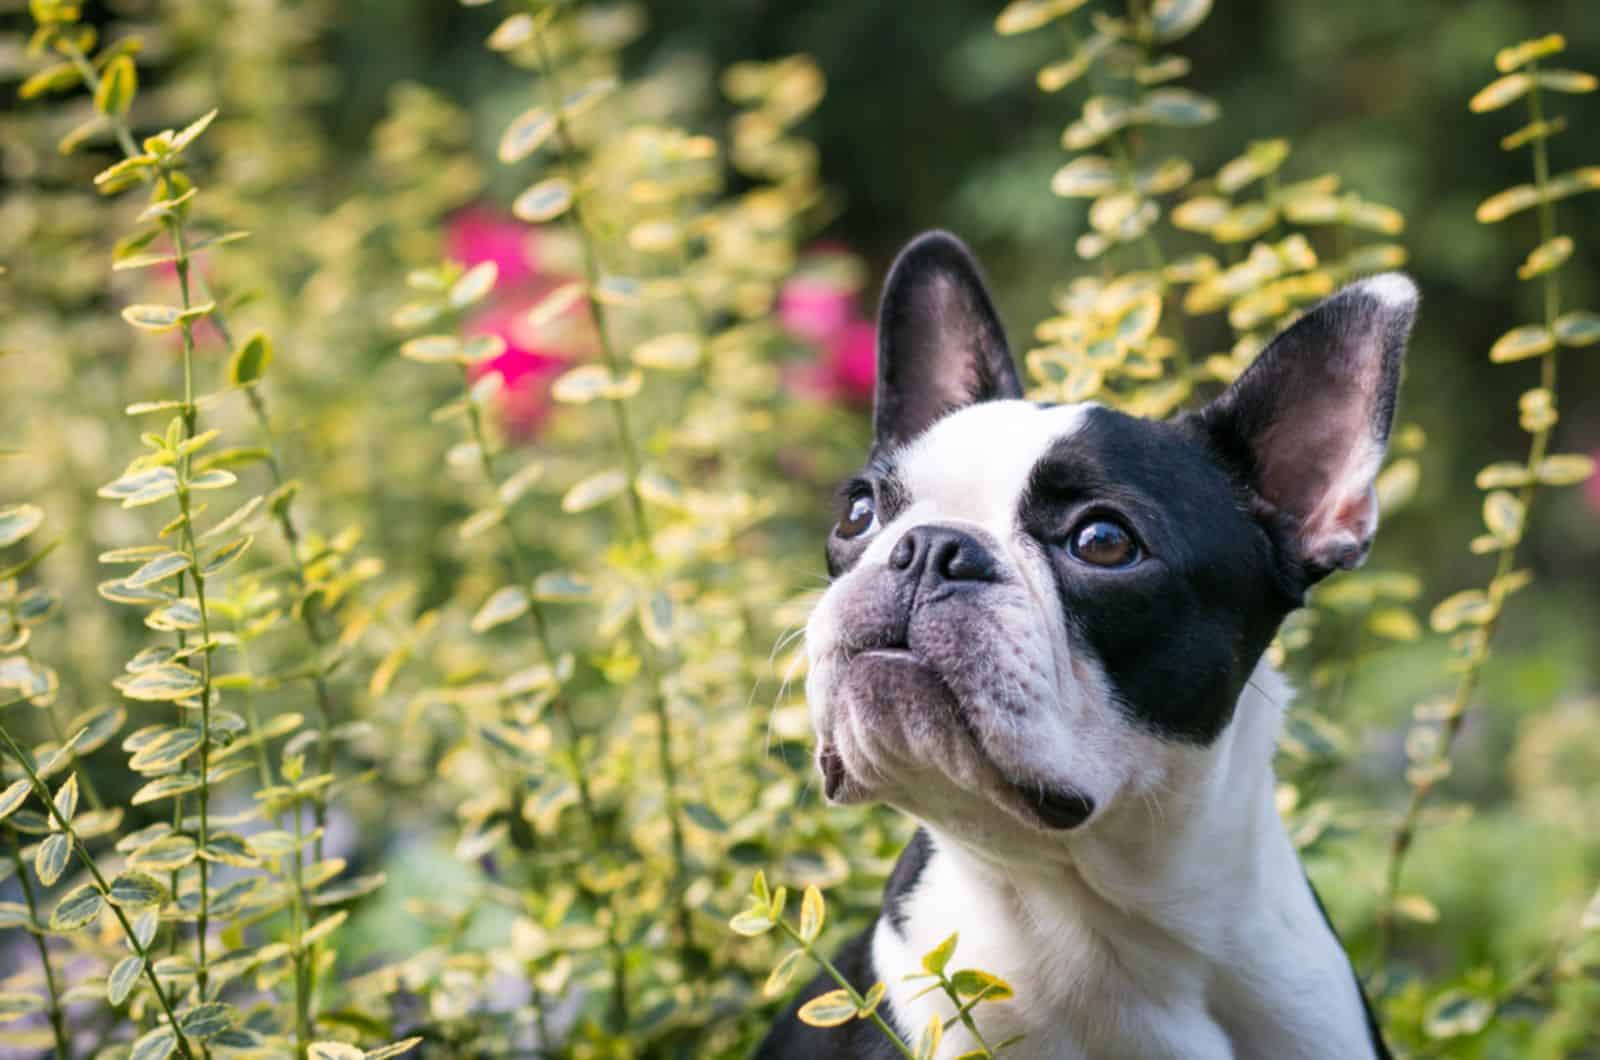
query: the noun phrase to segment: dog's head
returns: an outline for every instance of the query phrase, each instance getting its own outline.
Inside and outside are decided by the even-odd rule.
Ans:
[[[1374,483],[1390,430],[1403,350],[1417,301],[1414,284],[1396,273],[1358,281],[1314,307],[1276,338],[1232,386],[1201,410],[1157,423],[1091,404],[1049,406],[1026,402],[1002,330],[973,259],[955,238],[934,232],[910,244],[892,268],[881,300],[874,446],[860,474],[845,485],[826,551],[833,581],[808,622],[808,691],[826,794],[836,802],[883,800],[981,847],[1093,826],[1111,807],[1164,789],[1175,761],[1213,744],[1231,725],[1242,690],[1282,620],[1317,579],[1363,560],[1378,522]]]

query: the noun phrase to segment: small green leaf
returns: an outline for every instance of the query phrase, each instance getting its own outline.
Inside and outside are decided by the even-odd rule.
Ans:
[[[1523,265],[1518,268],[1518,278],[1527,280],[1558,268],[1570,258],[1574,249],[1574,241],[1568,236],[1557,236],[1535,248],[1528,256]],[[1555,323],[1556,336],[1560,339],[1561,317]]]
[[[202,674],[188,667],[177,664],[163,664],[142,671],[120,686],[124,695],[131,699],[146,701],[172,701],[196,694],[204,687]]]
[[[1595,459],[1585,454],[1556,454],[1543,458],[1536,470],[1536,477],[1541,484],[1558,487],[1574,485],[1586,481],[1594,474],[1596,466]]]
[[[400,354],[409,359],[423,363],[435,364],[448,363],[464,363],[465,358],[461,342],[456,336],[445,334],[434,334],[411,339],[400,346]]]
[[[767,909],[753,906],[732,917],[728,925],[735,933],[749,937],[759,936],[770,931],[776,926]]]
[[[1189,34],[1208,16],[1212,7],[1212,0],[1155,0],[1150,9],[1150,14],[1156,39],[1164,43],[1174,41]]]
[[[763,984],[762,992],[765,997],[774,997],[784,992],[806,954],[800,949],[791,949],[774,967]]]
[[[939,1013],[934,1013],[919,1036],[914,1051],[915,1060],[933,1060],[937,1054],[942,1041],[943,1027],[943,1021]]]
[[[1564,37],[1559,34],[1550,34],[1543,37],[1527,40],[1512,46],[1501,49],[1495,56],[1495,66],[1500,73],[1509,73],[1536,59],[1559,53],[1565,49],[1566,43]]]
[[[153,331],[167,331],[178,326],[183,313],[179,307],[153,304],[136,304],[125,307],[120,314],[126,322],[141,329]]]
[[[1139,108],[1139,112],[1146,120],[1156,124],[1182,127],[1203,125],[1215,120],[1221,111],[1215,101],[1187,89],[1172,87],[1155,89],[1145,97]]]
[[[701,358],[701,341],[695,336],[685,332],[676,332],[656,336],[633,348],[632,359],[639,365],[660,370],[677,371],[686,371],[696,366]]]
[[[123,908],[139,908],[164,902],[167,896],[167,888],[161,881],[146,873],[133,870],[129,870],[118,875],[110,885],[108,897],[111,902]]]
[[[875,1012],[885,995],[887,988],[885,982],[877,981],[863,995],[862,1003],[857,1009],[857,1017],[863,1019],[870,1018]]]
[[[35,994],[8,991],[0,993],[0,1024],[11,1022],[31,1014],[45,1011],[47,1006],[43,998]]]
[[[479,302],[493,290],[498,277],[498,266],[493,260],[481,262],[473,266],[451,286],[448,296],[448,301],[452,308],[463,309]]]
[[[27,78],[18,89],[20,99],[29,100],[46,94],[68,90],[78,85],[81,81],[81,75],[77,67],[70,63],[58,63],[47,67]]]
[[[107,979],[107,999],[113,1007],[120,1007],[130,994],[143,970],[143,961],[138,955],[124,957],[115,965]]]
[[[162,1025],[148,1032],[135,1041],[127,1060],[166,1060],[176,1049],[176,1037],[170,1026]]]
[[[1012,0],[997,16],[995,24],[996,32],[1003,36],[1015,35],[1039,28],[1081,7],[1087,0]]]
[[[1500,78],[1486,86],[1474,95],[1469,102],[1469,109],[1475,113],[1483,113],[1502,108],[1523,97],[1533,87],[1534,79],[1526,73],[1518,72]]]
[[[564,214],[573,202],[572,185],[563,177],[552,177],[530,187],[517,196],[512,205],[512,211],[515,216],[530,223],[546,223]]]
[[[211,1002],[196,1006],[181,1015],[179,1019],[179,1026],[186,1036],[198,1039],[209,1039],[231,1026],[235,1018],[232,1006],[224,1003]]]
[[[59,817],[70,823],[75,815],[79,799],[79,788],[77,774],[73,773],[62,783],[54,797],[54,804]]]
[[[1430,624],[1437,633],[1450,633],[1464,625],[1481,625],[1491,620],[1496,612],[1495,604],[1480,590],[1468,589],[1452,595],[1436,605],[1430,616]]]
[[[0,548],[16,544],[31,534],[42,524],[44,515],[42,509],[30,504],[20,504],[0,508]]]
[[[561,503],[562,510],[568,513],[578,513],[592,509],[611,500],[624,492],[628,484],[627,477],[621,469],[607,469],[593,474],[583,479],[570,488],[563,496]]]
[[[807,1025],[817,1027],[836,1027],[857,1018],[857,1007],[849,993],[842,989],[835,989],[812,999],[804,1004],[798,1011],[798,1018]]]
[[[139,773],[160,773],[174,768],[199,747],[202,739],[198,730],[189,728],[172,728],[163,733],[150,743],[140,748],[129,760],[129,768]],[[170,698],[164,696],[148,698]]]
[[[588,601],[595,594],[592,585],[579,575],[567,572],[556,571],[543,573],[536,578],[533,591],[534,598],[540,602],[557,603],[574,603]]]
[[[40,882],[46,886],[53,886],[64,872],[68,864],[71,848],[71,841],[68,834],[57,832],[49,835],[41,843],[35,855],[35,870]]]
[[[209,836],[204,847],[199,850],[199,857],[204,860],[239,868],[251,868],[260,866],[260,859],[243,836],[229,832],[219,832]]]
[[[200,573],[208,578],[226,568],[249,548],[253,541],[252,535],[245,535],[224,544],[211,553],[201,566]]]
[[[1481,1031],[1493,1016],[1493,1005],[1486,999],[1469,995],[1457,989],[1440,994],[1428,1008],[1424,1016],[1423,1028],[1428,1037],[1438,1039],[1468,1036]]]
[[[270,365],[273,357],[273,348],[270,338],[262,331],[256,331],[232,354],[228,370],[230,382],[236,386],[247,386],[261,379]]]
[[[419,1036],[402,1040],[373,1050],[369,1050],[364,1054],[365,1060],[391,1060],[412,1050],[425,1039]]]
[[[686,816],[702,828],[716,833],[727,832],[728,824],[710,807],[700,802],[685,802],[682,808]]]
[[[498,146],[498,158],[502,163],[511,164],[525,159],[546,142],[556,130],[556,122],[544,107],[535,107],[517,116],[504,131]]]
[[[51,914],[49,923],[52,930],[66,932],[77,930],[97,919],[104,906],[104,898],[92,883],[83,883],[62,897]]]
[[[921,957],[922,966],[927,972],[937,975],[943,972],[956,949],[958,941],[958,933],[953,933]]]
[[[115,58],[104,70],[94,100],[97,111],[109,117],[120,118],[128,113],[137,89],[137,72],[132,58],[125,54]]]
[[[500,588],[488,598],[473,617],[470,623],[471,631],[480,634],[518,618],[529,610],[530,602],[527,592],[520,586],[513,585]]]
[[[1507,363],[1541,355],[1555,346],[1555,337],[1547,327],[1535,324],[1517,327],[1503,335],[1495,342],[1490,351],[1490,360],[1496,363]]]
[[[819,889],[814,884],[806,887],[803,895],[799,931],[800,936],[806,943],[812,943],[818,938],[824,926],[826,913],[825,901]]]
[[[950,978],[951,983],[958,995],[967,998],[981,998],[985,1001],[999,1001],[1006,1000],[1014,996],[1014,992],[1007,982],[990,973],[975,969],[964,969],[953,974]]]
[[[26,802],[28,796],[32,790],[32,782],[25,778],[12,782],[0,795],[0,821],[2,821]]]
[[[197,856],[197,843],[189,835],[171,834],[156,839],[135,850],[129,860],[153,872],[171,872],[180,869],[194,861]]]
[[[174,551],[170,551],[156,557],[143,564],[123,580],[125,585],[135,588],[141,588],[164,581],[190,569],[191,561],[186,554]]]
[[[1600,341],[1600,314],[1586,311],[1574,311],[1562,315],[1553,322],[1552,331],[1556,340],[1568,347],[1584,347]]]

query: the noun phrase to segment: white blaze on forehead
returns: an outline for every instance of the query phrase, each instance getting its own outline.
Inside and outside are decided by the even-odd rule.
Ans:
[[[1042,408],[1030,402],[1009,400],[978,403],[943,418],[897,455],[897,475],[907,492],[913,510],[926,519],[965,520],[998,528],[1010,526],[1035,465],[1055,442],[1079,429],[1092,405],[1082,404]]]

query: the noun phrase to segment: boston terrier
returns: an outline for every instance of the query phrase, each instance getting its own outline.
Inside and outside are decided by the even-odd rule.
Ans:
[[[873,445],[862,471],[845,485],[826,550],[832,582],[807,623],[808,694],[825,794],[836,805],[880,800],[920,823],[889,879],[877,920],[839,952],[836,964],[858,989],[887,984],[879,1015],[911,1042],[934,1014],[955,1015],[943,995],[905,978],[946,935],[960,933],[953,967],[977,967],[1007,980],[1015,997],[974,1009],[978,1029],[989,1044],[1022,1035],[1007,1060],[1388,1058],[1369,1004],[1278,816],[1272,758],[1290,690],[1262,657],[1280,624],[1321,578],[1365,559],[1379,518],[1374,486],[1393,420],[1402,356],[1418,301],[1414,283],[1393,272],[1354,282],[1303,314],[1209,405],[1165,421],[1142,420],[1096,404],[1050,405],[1028,402],[976,263],[957,239],[937,231],[914,240],[893,265],[881,300]],[[868,1020],[824,1030],[800,1023],[797,1006],[836,985],[820,975],[779,1019],[756,1054],[762,1060],[896,1057],[894,1048]],[[978,1044],[958,1022],[945,1033],[939,1057],[955,1057]]]

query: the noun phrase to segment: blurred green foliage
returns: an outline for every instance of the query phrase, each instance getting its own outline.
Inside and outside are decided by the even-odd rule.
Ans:
[[[865,445],[860,383],[843,340],[879,263],[919,227],[954,227],[980,249],[1040,391],[1164,411],[1237,372],[1272,326],[1338,281],[1405,258],[1425,294],[1373,568],[1323,591],[1277,647],[1302,688],[1282,755],[1282,809],[1398,1045],[1415,1056],[1586,1056],[1600,1048],[1593,895],[1600,872],[1600,703],[1595,672],[1600,509],[1575,488],[1538,496],[1504,468],[1490,512],[1473,480],[1485,464],[1600,449],[1593,348],[1563,358],[1558,424],[1517,403],[1555,364],[1537,335],[1489,362],[1499,335],[1595,302],[1600,222],[1592,197],[1479,225],[1478,204],[1530,176],[1527,154],[1494,148],[1523,121],[1469,113],[1501,47],[1560,29],[1572,67],[1600,66],[1600,26],[1585,2],[1225,3],[1099,3],[779,4],[740,0],[564,5],[410,0],[2,0],[0,76],[8,80],[0,137],[0,686],[7,755],[0,1032],[12,1046],[71,1055],[381,1055],[386,1042],[430,1056],[738,1056],[761,1032],[799,959],[780,955],[780,938],[821,955],[869,914],[908,825],[885,811],[824,809],[811,779],[795,632],[819,583],[831,487]],[[1167,52],[1188,62],[1181,107],[1063,136],[1094,95],[1148,104]],[[798,932],[766,915],[755,943],[726,932],[758,869],[809,891]],[[1592,164],[1600,108],[1582,94],[1565,101],[1554,171]],[[1501,610],[1476,597],[1497,569],[1466,551],[1489,515],[1487,551],[1535,578]],[[1516,279],[1529,251],[1561,232],[1573,242],[1558,271]],[[1435,628],[1499,626],[1492,653],[1424,631]],[[785,308],[820,290],[831,324],[813,334]],[[869,1001],[847,997],[822,1019],[855,1019]]]

